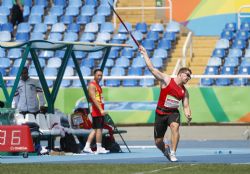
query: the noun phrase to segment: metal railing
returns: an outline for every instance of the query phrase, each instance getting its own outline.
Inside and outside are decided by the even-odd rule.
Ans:
[[[244,5],[240,7],[237,14],[237,19],[238,29],[240,29],[241,22],[241,18],[250,18],[250,15],[248,11],[248,13],[244,13],[243,10],[248,9],[250,12],[250,5]]]
[[[119,7],[115,6],[117,5],[117,0],[115,0],[113,5],[115,10],[141,10],[142,14],[141,15],[141,21],[143,22],[145,21],[145,17],[144,10],[169,10],[169,20],[171,23],[172,19],[172,2],[171,0],[167,0],[169,4],[169,6],[161,7],[144,7],[144,0],[141,0],[141,6],[129,7]],[[113,15],[113,21],[115,29],[117,25],[116,17],[117,19],[116,15]]]
[[[188,49],[189,49],[190,58],[192,58],[193,53],[192,38],[192,34],[193,36],[192,32],[189,32],[183,47],[182,52],[182,66],[184,67],[186,66],[186,62]]]

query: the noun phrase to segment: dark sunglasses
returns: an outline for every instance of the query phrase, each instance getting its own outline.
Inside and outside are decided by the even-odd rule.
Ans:
[[[183,73],[186,74],[189,79],[191,79],[191,74],[187,73]]]

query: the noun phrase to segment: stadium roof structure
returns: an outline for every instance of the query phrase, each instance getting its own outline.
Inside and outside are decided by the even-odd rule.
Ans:
[[[112,47],[131,47],[131,46],[124,44],[95,43],[79,42],[65,42],[61,41],[53,42],[42,40],[33,40],[26,42],[0,42],[0,47],[7,49],[16,48],[23,48],[24,50],[22,56],[22,60],[15,80],[14,85],[9,94],[5,85],[2,74],[0,72],[0,84],[4,94],[6,101],[6,107],[11,107],[11,104],[20,79],[21,73],[24,67],[29,53],[30,53],[33,62],[43,89],[48,106],[48,113],[54,113],[54,105],[63,77],[66,67],[71,55],[72,58],[84,92],[88,101],[89,99],[86,85],[76,58],[74,51],[96,52],[97,51],[104,50],[104,52],[100,68],[103,70],[105,66],[108,56]],[[62,63],[59,69],[53,88],[51,92],[50,91],[40,64],[36,50],[66,50],[62,60]]]

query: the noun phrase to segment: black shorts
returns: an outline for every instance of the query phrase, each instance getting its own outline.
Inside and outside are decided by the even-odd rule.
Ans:
[[[167,128],[172,122],[176,122],[176,123],[180,124],[180,115],[179,111],[177,112],[170,113],[168,114],[160,115],[156,113],[155,114],[154,132],[154,138],[163,138],[167,129]]]
[[[103,129],[104,125],[104,116],[99,116],[97,117],[92,117],[93,121],[92,124],[92,128],[95,129]]]

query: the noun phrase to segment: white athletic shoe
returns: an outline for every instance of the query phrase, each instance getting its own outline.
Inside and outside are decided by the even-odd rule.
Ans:
[[[173,162],[177,162],[179,160],[176,158],[176,154],[172,152],[170,155],[170,161]]]
[[[165,150],[164,154],[169,161],[171,161],[170,157],[170,153],[171,154],[169,145],[165,145]]]
[[[84,147],[83,152],[88,153],[94,153],[91,149],[90,147]]]
[[[110,152],[111,151],[104,149],[106,148],[101,147],[96,149],[98,150],[94,152],[96,153],[94,154],[106,154]]]

